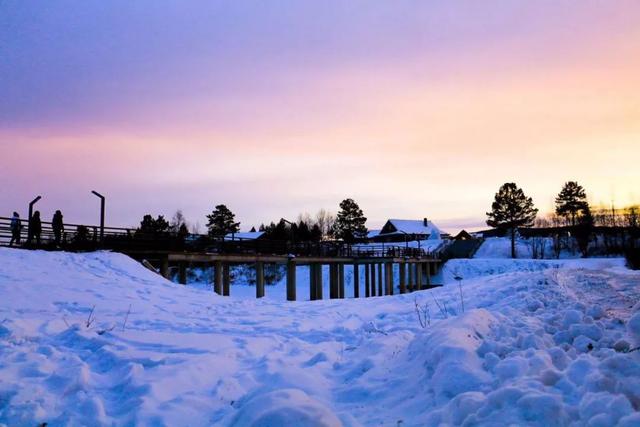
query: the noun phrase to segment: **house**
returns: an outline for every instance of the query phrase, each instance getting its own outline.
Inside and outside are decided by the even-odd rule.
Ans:
[[[228,241],[239,240],[237,241],[256,240],[263,238],[265,232],[259,231],[245,232],[230,233],[226,235],[224,239]]]
[[[439,228],[426,218],[422,220],[389,219],[377,234],[369,239],[374,242],[405,242],[432,239],[441,239],[443,236]]]
[[[367,240],[371,241],[378,236],[381,230],[369,230],[367,234]]]
[[[457,241],[460,240],[471,240],[475,239],[475,237],[465,230],[460,231],[454,238],[452,239]]]

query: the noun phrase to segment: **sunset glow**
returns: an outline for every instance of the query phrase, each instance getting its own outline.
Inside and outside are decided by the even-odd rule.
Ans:
[[[190,221],[202,223],[215,204],[224,203],[233,209],[244,228],[322,208],[334,209],[346,197],[357,199],[373,229],[390,217],[432,218],[451,230],[482,225],[496,189],[505,181],[516,181],[543,211],[548,211],[563,182],[577,179],[587,190],[591,203],[640,204],[640,12],[638,1],[524,2],[317,2],[175,2],[159,10],[152,1],[122,2],[118,8],[105,8],[102,2],[90,1],[63,8],[27,1],[0,4],[0,143],[2,154],[0,204],[5,216],[14,210],[24,211],[30,199],[41,193],[43,212],[64,209],[67,221],[96,222],[97,202],[88,191],[96,189],[109,197],[109,222],[115,225],[136,225],[144,213],[171,215],[179,207]]]

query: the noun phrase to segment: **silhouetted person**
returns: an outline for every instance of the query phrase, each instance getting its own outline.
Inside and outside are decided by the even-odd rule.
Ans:
[[[41,242],[41,236],[42,228],[40,216],[40,211],[35,211],[31,219],[29,226],[29,230],[28,243],[31,243],[35,237],[37,245],[39,246]]]
[[[13,214],[10,225],[11,235],[12,235],[9,246],[13,246],[14,242],[20,246],[21,240],[21,236],[22,224],[18,213],[13,211]]]
[[[56,246],[59,246],[61,244],[63,229],[64,231],[63,216],[60,210],[57,210],[54,215],[52,221],[52,227]]]

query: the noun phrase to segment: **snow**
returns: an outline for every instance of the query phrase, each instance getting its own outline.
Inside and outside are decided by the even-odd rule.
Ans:
[[[491,238],[486,238],[476,252],[473,258],[511,258],[511,239],[504,237],[493,237]],[[529,239],[516,238],[516,258],[522,258],[531,259],[533,254],[532,241]],[[553,250],[552,238],[544,238],[545,250],[545,257],[551,257]]]
[[[427,235],[431,238],[439,240],[441,232],[437,226],[431,221],[427,221],[427,225],[424,224],[424,220],[389,219],[388,222],[394,226],[397,232],[391,233],[383,233],[386,234],[407,233],[408,234],[422,234]]]
[[[122,255],[104,252],[81,254],[0,249],[0,425],[143,425],[325,426],[392,425],[640,425],[640,351],[630,351],[640,340],[640,273],[626,269],[621,259],[585,259],[548,261],[493,259],[451,260],[444,269],[441,288],[391,297],[290,303],[278,298],[283,281],[267,289],[273,297],[260,300],[250,298],[251,285],[232,285],[232,297],[218,297],[206,287],[176,285]],[[299,295],[305,291],[304,267],[299,267]],[[425,329],[418,323],[416,304],[427,322]]]
[[[432,239],[416,240],[407,242],[385,243],[369,243],[355,244],[353,245],[354,249],[366,250],[368,248],[374,249],[379,251],[382,248],[394,248],[392,247],[401,248],[416,248],[424,250],[425,253],[433,253],[437,252],[443,248],[447,241],[437,238]]]

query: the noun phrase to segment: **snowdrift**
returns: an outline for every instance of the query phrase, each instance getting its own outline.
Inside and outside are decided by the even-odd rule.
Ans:
[[[640,273],[622,268],[622,261],[577,260],[536,265],[503,260],[458,260],[446,268],[465,272],[461,284],[407,295],[354,300],[287,303],[283,301],[223,298],[209,291],[170,283],[125,256],[109,253],[72,254],[0,249],[0,425],[94,425],[190,426],[221,425],[245,426],[472,425],[639,425],[640,419],[640,351],[628,351],[640,345]]]

